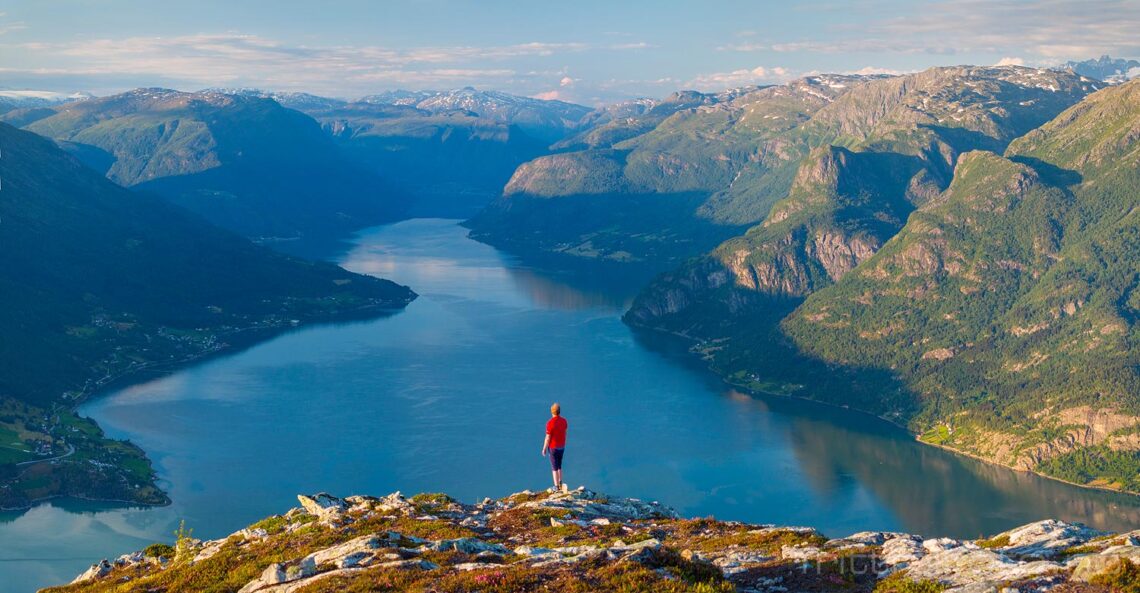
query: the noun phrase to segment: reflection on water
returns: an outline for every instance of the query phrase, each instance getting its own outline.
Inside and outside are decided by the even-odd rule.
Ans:
[[[1137,499],[1079,489],[989,466],[917,444],[908,435],[880,421],[848,411],[790,399],[752,397],[727,389],[685,352],[685,344],[669,337],[631,332],[618,318],[640,281],[607,277],[605,270],[539,270],[470,240],[452,221],[417,220],[363,232],[341,259],[347,268],[382,275],[411,286],[422,295],[402,313],[382,319],[301,329],[239,353],[107,395],[83,407],[114,437],[131,439],[149,452],[174,501],[170,508],[132,509],[46,504],[23,514],[0,515],[0,570],[17,591],[69,580],[93,560],[169,539],[181,518],[201,537],[215,538],[296,503],[296,493],[326,490],[337,494],[446,491],[468,500],[545,486],[550,474],[538,451],[549,401],[561,400],[571,424],[566,480],[623,495],[662,500],[687,514],[769,523],[813,525],[835,535],[866,529],[902,530],[937,535],[976,536],[1044,517],[1057,517],[1115,529],[1139,527]]]

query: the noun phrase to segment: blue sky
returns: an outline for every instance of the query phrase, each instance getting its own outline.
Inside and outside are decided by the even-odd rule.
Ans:
[[[907,72],[938,65],[1003,63],[1051,65],[1108,54],[1119,57],[1140,57],[1140,0],[1088,0],[1081,2],[1010,0],[908,1],[904,0],[822,1],[619,1],[528,2],[439,0],[370,1],[360,0],[194,0],[188,3],[133,0],[6,0],[0,4],[0,88],[109,93],[140,86],[162,86],[191,90],[212,86],[250,86],[275,90],[297,90],[349,98],[390,89],[452,88],[466,85],[593,104],[637,96],[661,96],[677,89],[717,90],[745,85],[773,83],[816,72]]]

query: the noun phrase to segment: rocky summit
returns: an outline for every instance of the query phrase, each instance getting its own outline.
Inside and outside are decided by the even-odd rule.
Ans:
[[[923,537],[904,533],[863,532],[832,539],[811,528],[748,524],[704,518],[686,519],[660,503],[606,496],[581,487],[570,492],[526,492],[466,505],[442,494],[335,497],[325,493],[298,496],[301,506],[261,521],[219,540],[201,541],[184,534],[172,545],[160,544],[96,564],[67,585],[46,590],[54,592],[173,592],[177,591],[258,592],[393,591],[486,592],[543,591],[789,592],[819,591],[1008,593],[1014,591],[1094,592],[1137,591],[1140,586],[1140,531],[1117,535],[1047,519],[978,541]]]

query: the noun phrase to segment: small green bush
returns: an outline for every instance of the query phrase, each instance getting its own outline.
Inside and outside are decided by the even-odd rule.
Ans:
[[[1140,567],[1126,559],[1121,559],[1105,572],[1090,579],[1092,583],[1110,588],[1113,593],[1140,593]]]
[[[924,579],[915,581],[910,579],[900,572],[892,574],[878,582],[874,589],[874,593],[940,593],[946,589],[946,586],[936,581]]]
[[[991,538],[979,540],[976,542],[978,546],[988,549],[993,549],[1002,548],[1010,545],[1010,537],[1007,535],[1003,535]]]
[[[173,558],[175,554],[175,550],[174,547],[167,544],[159,543],[155,543],[146,547],[143,551],[144,556],[151,558]]]

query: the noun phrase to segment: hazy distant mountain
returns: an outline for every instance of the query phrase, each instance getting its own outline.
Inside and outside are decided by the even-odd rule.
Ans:
[[[0,89],[0,114],[16,109],[40,108],[64,103],[89,99],[93,96],[85,92],[63,93],[47,91]]]
[[[86,163],[122,185],[155,192],[223,226],[251,236],[290,236],[358,227],[396,218],[403,210],[406,201],[372,171],[349,163],[336,144],[310,116],[283,107],[272,99],[215,92],[187,93],[164,89],[138,89],[127,93],[57,106],[37,112],[33,121],[19,120],[29,130],[54,139]]]
[[[639,113],[611,119],[568,139],[561,145],[578,149],[541,157],[520,166],[504,189],[503,195],[469,222],[475,237],[496,245],[614,261],[675,262],[706,250],[762,219],[770,206],[787,192],[797,164],[808,150],[807,140],[788,135],[817,111],[866,79],[860,77],[820,76],[772,87],[744,89],[718,94],[679,92]]]
[[[210,92],[268,99],[315,117],[354,163],[380,176],[406,194],[410,216],[469,217],[495,198],[518,165],[550,151],[549,145],[580,129],[582,117],[591,112],[588,108],[558,101],[548,101],[468,88],[451,91],[389,91],[350,102],[303,93],[221,88]]]
[[[199,91],[203,93],[217,93],[271,99],[288,108],[304,112],[332,109],[345,105],[347,101],[340,99],[325,97],[302,92],[289,92],[265,91],[254,88],[235,88],[215,87]]]
[[[549,144],[557,141],[578,127],[583,117],[590,113],[590,108],[562,101],[534,99],[495,91],[480,91],[468,86],[460,89],[445,91],[394,91],[363,97],[358,102],[411,106],[435,114],[457,111],[464,111],[479,117],[505,124],[516,126],[526,133]]]
[[[3,154],[0,164],[4,200],[0,200],[0,325],[0,364],[6,370],[0,378],[0,395],[43,404],[57,401],[66,390],[83,390],[87,381],[124,372],[134,360],[162,360],[173,355],[183,357],[207,346],[206,334],[223,334],[222,327],[244,327],[269,320],[309,319],[370,305],[401,307],[414,295],[409,290],[386,281],[351,273],[330,264],[301,261],[270,251],[159,200],[123,189],[86,167],[44,138],[0,123]],[[182,340],[177,333],[183,331],[200,333],[203,340]]]
[[[719,93],[702,93],[694,91],[682,91],[674,93],[664,99],[637,99],[600,107],[583,117],[579,126],[580,132],[557,143],[553,147],[562,150],[579,150],[587,148],[607,148],[651,130],[672,114],[682,110],[729,101],[747,92],[742,90]],[[749,90],[758,90],[758,86]]]
[[[518,165],[549,151],[547,142],[529,134],[518,126],[465,111],[448,111],[434,113],[410,105],[356,102],[333,109],[309,112],[337,142],[345,153],[356,163],[384,176],[401,187],[411,197],[410,214],[421,216],[464,217],[472,215],[497,196]]]
[[[1070,61],[1066,63],[1066,67],[1071,68],[1075,73],[1106,82],[1115,84],[1120,83],[1140,75],[1140,61],[1129,59],[1111,58],[1108,54],[1096,59],[1081,61]]]

